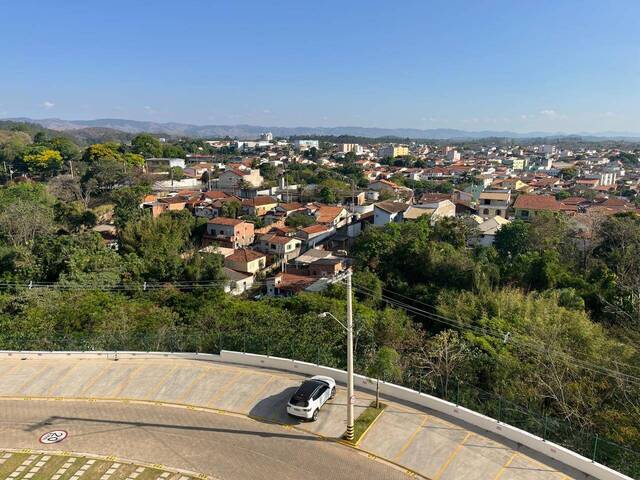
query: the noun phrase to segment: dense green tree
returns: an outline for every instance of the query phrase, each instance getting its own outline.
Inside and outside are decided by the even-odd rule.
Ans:
[[[158,157],[162,157],[163,149],[161,142],[157,138],[150,134],[142,133],[134,137],[131,142],[131,146],[134,153],[141,155],[145,158]]]
[[[177,281],[183,276],[184,262],[181,255],[186,251],[190,244],[192,230],[195,226],[195,220],[189,211],[179,211],[177,212],[168,212],[155,219],[150,216],[142,216],[134,221],[129,221],[120,232],[121,251],[125,254],[135,254],[140,260],[138,271],[133,276],[141,276],[144,280],[153,281]]]
[[[276,167],[273,165],[269,163],[263,163],[259,165],[261,175],[266,179],[264,180],[276,180],[278,175],[278,171]]]
[[[295,228],[301,227],[302,228],[310,226],[316,223],[315,217],[304,213],[296,212],[289,215],[285,220],[285,224],[290,227]]]
[[[149,189],[143,186],[129,187],[119,189],[113,192],[111,196],[114,204],[114,223],[120,231],[129,223],[138,219],[142,214],[142,210],[140,206],[145,195],[151,192]]]
[[[242,209],[242,205],[238,200],[234,200],[226,202],[222,205],[221,212],[222,216],[232,218],[237,218],[241,213]]]
[[[392,348],[383,345],[376,353],[370,366],[367,371],[368,375],[376,379],[376,398],[375,400],[376,408],[380,408],[380,393],[379,384],[381,377],[384,381],[391,382],[395,382],[401,379],[400,356],[397,351]]]
[[[170,143],[162,144],[162,157],[167,158],[185,158],[186,154],[184,148],[180,145]]]
[[[95,226],[97,222],[97,218],[95,213],[87,208],[81,201],[69,202],[59,202],[54,205],[54,214],[55,220],[58,224],[66,226],[67,230],[71,232],[77,232]]]
[[[503,225],[495,236],[494,246],[501,256],[508,258],[514,258],[519,255],[527,252],[529,247],[529,225],[521,220],[515,220],[509,224]]]

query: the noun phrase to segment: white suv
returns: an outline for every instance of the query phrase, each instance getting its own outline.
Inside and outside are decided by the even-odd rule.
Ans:
[[[305,380],[291,398],[287,405],[287,411],[290,415],[314,421],[317,419],[319,411],[326,401],[335,396],[336,390],[336,384],[334,379],[324,376],[315,376]]]

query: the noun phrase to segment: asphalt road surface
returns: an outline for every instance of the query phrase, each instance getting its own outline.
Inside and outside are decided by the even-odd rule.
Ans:
[[[203,473],[222,480],[273,479],[407,479],[407,475],[399,469],[372,459],[350,448],[294,429],[262,422],[242,417],[160,406],[97,402],[93,403],[78,401],[39,401],[1,400],[0,405],[0,448],[30,448],[44,450],[63,450],[121,457],[136,461],[161,464]],[[52,430],[67,430],[68,436],[61,444],[41,445],[38,440],[41,434]]]

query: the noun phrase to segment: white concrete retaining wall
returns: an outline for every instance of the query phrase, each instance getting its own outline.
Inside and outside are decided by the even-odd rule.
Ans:
[[[380,382],[380,393],[386,396],[420,405],[460,420],[520,444],[600,480],[632,480],[631,478],[605,466],[594,462],[574,452],[515,427],[499,422],[494,419],[438,398],[390,383]],[[222,351],[220,357],[221,362],[278,369],[310,375],[327,375],[342,383],[346,383],[347,375],[345,371],[313,364],[283,358],[229,351]],[[356,387],[371,389],[375,387],[375,380],[361,375],[355,375],[354,382]]]
[[[534,451],[541,453],[563,464],[583,472],[594,478],[602,480],[634,480],[629,477],[598,463],[592,461],[559,445],[544,440],[530,433],[444,400],[400,386],[380,381],[380,391],[382,395],[404,401],[411,402],[450,416],[523,445]],[[103,358],[111,360],[133,358],[171,358],[210,361],[277,369],[308,375],[327,375],[342,383],[346,383],[347,375],[345,371],[284,358],[223,350],[220,355],[199,353],[99,351],[74,352],[58,351],[0,351],[0,358],[31,358],[54,357],[63,358],[68,357],[94,359]],[[375,388],[375,379],[355,374],[355,386],[367,389]]]
[[[90,359],[102,358],[112,360],[118,359],[147,358],[168,358],[215,361],[220,361],[220,355],[213,354],[197,353],[163,352],[107,351],[0,351],[0,358],[29,358],[54,357],[63,358],[68,357]]]

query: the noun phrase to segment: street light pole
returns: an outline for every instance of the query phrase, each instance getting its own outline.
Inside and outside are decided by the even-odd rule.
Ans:
[[[346,277],[347,293],[347,397],[347,426],[346,439],[352,441],[354,437],[354,406],[355,398],[354,391],[353,346],[353,325],[352,302],[352,272],[349,270]]]
[[[349,270],[346,275],[347,297],[347,318],[346,325],[343,323],[330,312],[323,312],[318,315],[321,318],[332,317],[347,333],[347,428],[345,438],[350,441],[353,441],[354,435],[354,405],[355,401],[354,388],[353,349],[353,323],[352,300],[352,285],[351,278],[352,272]]]

